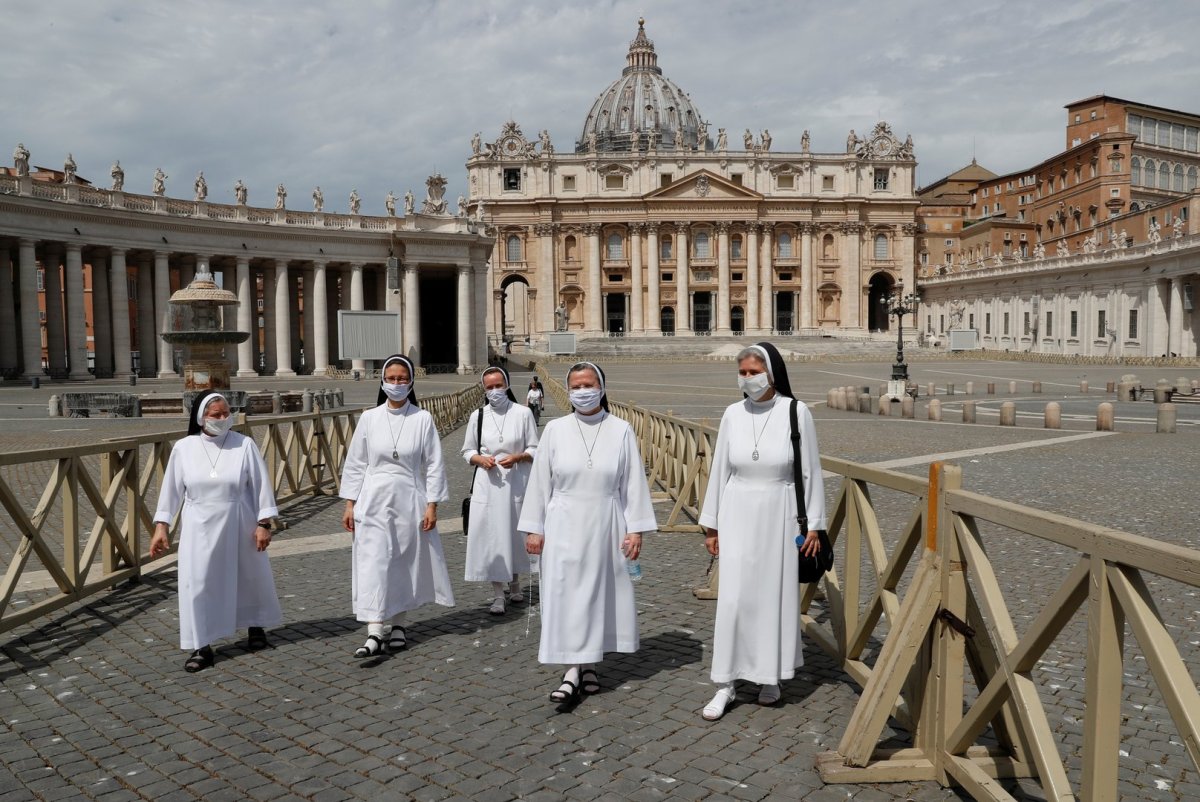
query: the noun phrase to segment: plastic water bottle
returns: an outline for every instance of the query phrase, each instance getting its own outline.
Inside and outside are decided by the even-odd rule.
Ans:
[[[535,555],[529,555],[530,571],[531,574],[540,574],[540,555],[533,554]]]
[[[636,582],[642,580],[642,569],[638,560],[630,560],[626,559],[626,565],[627,573],[632,581]]]

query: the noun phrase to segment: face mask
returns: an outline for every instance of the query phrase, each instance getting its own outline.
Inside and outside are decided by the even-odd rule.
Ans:
[[[739,389],[752,400],[756,401],[760,401],[770,387],[768,375],[765,372],[746,377],[739,376],[738,381]]]
[[[203,422],[202,428],[204,432],[212,437],[218,437],[229,431],[234,423],[233,417],[228,417],[223,419],[206,418]]]
[[[579,389],[574,389],[569,391],[569,399],[572,406],[577,410],[587,412],[599,407],[603,393],[599,388],[583,388]]]
[[[382,383],[382,387],[389,400],[397,402],[404,401],[409,395],[411,388],[411,384],[399,384],[395,385],[387,383]]]
[[[507,393],[507,389],[501,388],[488,390],[484,393],[490,405],[495,408],[502,407],[508,400]]]

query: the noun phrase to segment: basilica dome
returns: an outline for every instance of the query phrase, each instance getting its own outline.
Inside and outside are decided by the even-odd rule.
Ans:
[[[678,145],[677,136],[681,136],[684,149],[697,148],[702,138],[710,149],[706,123],[686,92],[662,74],[652,42],[646,36],[643,19],[639,19],[638,33],[629,48],[626,65],[620,77],[606,88],[594,102],[584,123],[581,136],[576,145],[576,153],[645,150],[653,143],[665,150]]]

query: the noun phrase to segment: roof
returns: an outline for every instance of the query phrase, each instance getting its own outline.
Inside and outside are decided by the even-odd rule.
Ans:
[[[1195,112],[1189,112],[1115,97],[1104,94],[1098,94],[1068,104],[1063,107],[1069,110],[1079,106],[1103,100],[1123,104],[1127,106],[1164,112],[1181,116],[1195,117],[1200,116]]]

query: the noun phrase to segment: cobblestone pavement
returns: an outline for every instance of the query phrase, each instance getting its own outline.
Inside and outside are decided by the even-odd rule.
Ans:
[[[813,767],[816,754],[835,749],[857,698],[857,689],[823,652],[809,644],[804,665],[777,708],[758,707],[748,686],[721,722],[704,723],[698,713],[712,691],[706,676],[714,607],[689,593],[703,581],[708,562],[696,535],[660,534],[648,538],[638,594],[642,647],[637,655],[615,655],[600,666],[603,691],[569,712],[546,701],[557,674],[537,663],[537,597],[501,618],[487,615],[488,589],[461,581],[464,545],[458,520],[444,519],[442,532],[459,606],[427,607],[410,616],[410,648],[398,655],[367,662],[349,657],[363,635],[349,612],[349,553],[336,500],[317,497],[286,510],[287,529],[271,547],[285,621],[267,652],[247,653],[238,641],[219,645],[217,666],[194,676],[182,672],[173,567],[5,636],[0,650],[0,791],[6,799],[321,799],[688,799],[927,800],[964,798],[933,783],[823,786]],[[1194,475],[1199,466],[1195,425],[1165,436],[1144,428],[1097,435],[1090,426],[1050,433],[1024,420],[1017,428],[884,418],[826,409],[820,403],[832,384],[877,383],[887,365],[827,364],[793,367],[793,383],[814,407],[822,453],[924,475],[930,460],[945,457],[963,466],[965,487],[998,497],[1196,547]],[[1126,646],[1120,794],[1127,799],[1192,799],[1200,797],[1198,778],[1133,639]],[[612,395],[690,417],[715,419],[736,394],[729,364],[692,366],[615,365],[608,370]],[[1069,769],[1077,780],[1082,742],[1085,624],[1077,615],[1033,672]],[[1076,555],[1008,531],[984,532],[1018,629],[1022,630],[1073,563]],[[1164,617],[1196,681],[1196,619],[1200,614],[1195,588],[1150,580]],[[1059,381],[1065,394],[1078,377],[1062,366],[946,362],[935,368],[1011,379]],[[452,482],[450,515],[465,492],[470,471],[457,457],[462,431],[443,441]],[[874,497],[884,528],[894,539],[912,504],[881,491]],[[56,435],[9,422],[0,427],[0,439]],[[1041,798],[1031,784],[1010,786],[1018,798]],[[1154,416],[1149,403],[1131,406],[1128,417]],[[106,430],[91,422],[84,441]]]

